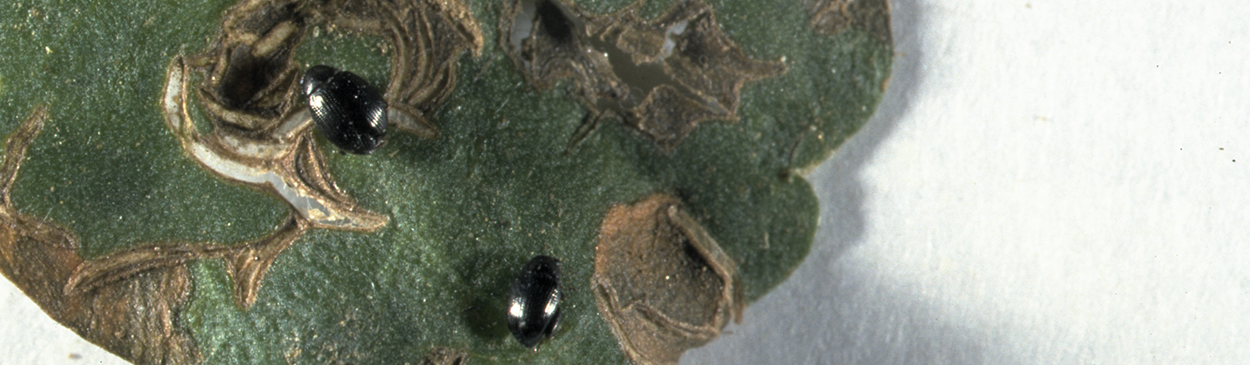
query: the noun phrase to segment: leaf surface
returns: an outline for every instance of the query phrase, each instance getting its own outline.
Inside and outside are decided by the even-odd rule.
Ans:
[[[440,129],[436,139],[396,131],[372,156],[344,155],[317,133],[314,142],[337,186],[365,209],[390,218],[385,227],[369,232],[311,228],[274,259],[250,309],[238,306],[225,260],[205,256],[103,287],[85,295],[120,290],[133,280],[162,283],[160,273],[177,271],[189,279],[187,300],[170,313],[173,332],[185,333],[195,345],[194,359],[213,364],[306,362],[389,363],[418,362],[437,347],[464,351],[471,363],[626,363],[619,345],[597,309],[591,281],[600,226],[611,206],[635,203],[656,192],[675,196],[736,264],[747,303],[755,301],[786,278],[808,253],[819,216],[818,202],[802,174],[825,159],[866,121],[882,94],[891,67],[891,44],[876,25],[828,26],[830,15],[812,16],[829,4],[729,0],[708,2],[718,28],[748,57],[784,64],[784,72],[743,82],[733,120],[712,118],[696,124],[679,144],[663,146],[625,121],[606,117],[572,149],[569,141],[582,131],[589,112],[574,81],[560,81],[547,88],[534,87],[498,43],[503,2],[474,0],[467,9],[482,31],[482,50],[457,55],[454,88],[425,117]],[[232,1],[16,1],[0,8],[0,133],[10,133],[40,105],[48,107],[41,132],[31,141],[9,193],[13,214],[59,225],[75,235],[79,261],[158,244],[235,246],[267,236],[287,223],[291,210],[283,198],[222,179],[191,159],[165,121],[160,101],[172,57],[199,53],[208,47]],[[536,254],[560,258],[566,295],[561,324],[554,337],[532,352],[509,337],[504,314],[508,287],[521,266]],[[313,24],[293,56],[301,68],[324,63],[360,74],[373,85],[387,85],[394,49],[384,38]],[[59,317],[81,335],[135,362],[154,362],[161,344],[111,340]],[[70,296],[36,294],[31,283],[56,284],[19,269],[29,262],[9,257],[5,274],[51,314]],[[612,14],[635,4],[619,1],[580,1],[575,7],[586,14]],[[637,6],[643,20],[657,19],[679,2],[654,0]],[[204,118],[204,112],[193,106],[193,118]]]

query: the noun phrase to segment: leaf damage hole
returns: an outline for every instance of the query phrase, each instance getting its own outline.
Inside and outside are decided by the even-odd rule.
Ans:
[[[675,364],[685,350],[703,345],[715,338],[730,319],[740,320],[743,307],[742,288],[735,263],[695,219],[686,213],[677,197],[655,194],[633,205],[616,205],[609,209],[600,227],[599,241],[595,249],[595,269],[591,281],[600,313],[616,337],[624,353],[636,364]]]
[[[563,10],[552,1],[542,1],[537,7],[536,12],[547,35],[551,37],[559,43],[567,43],[572,41],[574,23],[565,14]],[[533,0],[528,0],[524,2],[533,4]]]
[[[638,5],[605,15],[590,14],[556,0],[516,0],[505,9],[500,28],[505,51],[529,82],[540,90],[552,87],[558,80],[570,79],[574,95],[591,113],[572,138],[571,146],[576,145],[603,116],[613,117],[647,135],[666,151],[672,151],[701,122],[707,120],[735,121],[740,88],[748,81],[777,76],[786,70],[781,61],[759,61],[746,56],[720,29],[709,6],[699,0],[682,1],[657,19],[644,21],[638,13]]]
[[[311,228],[373,232],[388,224],[389,217],[366,210],[337,186],[311,133],[307,107],[294,99],[299,65],[293,55],[310,24],[328,24],[355,33],[383,35],[395,50],[386,96],[394,108],[387,112],[399,128],[429,139],[437,136],[437,129],[424,117],[454,88],[455,60],[465,51],[480,49],[480,34],[465,4],[455,1],[429,1],[365,0],[348,4],[305,2],[293,0],[246,0],[226,11],[217,38],[200,55],[174,55],[166,72],[166,84],[160,102],[166,125],[179,141],[186,155],[223,180],[255,188],[285,200],[291,212],[285,224],[254,240],[228,245],[215,242],[166,242],[117,251],[86,261],[76,255],[53,267],[56,276],[38,285],[52,286],[52,302],[107,296],[140,304],[135,310],[104,319],[91,318],[90,328],[72,323],[85,314],[48,312],[61,322],[128,359],[145,363],[189,363],[195,347],[169,322],[189,291],[187,262],[198,260],[224,259],[237,306],[244,311],[254,304],[268,270],[278,256]],[[129,323],[153,323],[163,326],[156,331],[125,333],[108,328]],[[192,117],[193,88],[198,91],[199,103],[211,128],[201,129]],[[163,278],[178,291],[155,286],[147,281]],[[130,319],[125,315],[157,317],[166,322]],[[125,351],[150,345],[158,351],[131,353]],[[53,238],[60,241],[73,240],[68,231]],[[0,168],[0,185],[10,175]],[[200,85],[191,85],[194,74],[200,75]],[[5,207],[0,203],[0,221],[6,217]],[[106,337],[113,334],[126,335],[117,341]],[[8,248],[0,239],[0,254]],[[0,269],[13,272],[0,261]]]
[[[683,97],[699,102],[718,113],[728,113],[714,98],[710,98],[699,95],[690,88],[683,85],[666,72],[663,65],[657,62],[645,63],[635,63],[629,54],[615,45],[596,37],[590,37],[591,45],[595,51],[601,51],[609,61],[613,71],[628,88],[622,100],[614,104],[603,104],[599,106],[611,108],[615,112],[623,113],[637,106],[643,101],[640,97],[644,96],[651,91],[664,85],[677,91]],[[665,34],[665,38],[662,48],[662,59],[671,55],[676,43],[672,37],[682,34],[689,22],[683,21],[669,27]]]

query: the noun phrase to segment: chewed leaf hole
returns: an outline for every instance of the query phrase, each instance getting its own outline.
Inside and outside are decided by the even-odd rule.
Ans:
[[[505,12],[500,34],[506,34],[505,50],[532,85],[541,90],[553,86],[558,80],[569,79],[575,96],[593,117],[584,119],[591,127],[584,126],[572,137],[574,145],[604,115],[611,116],[649,136],[664,150],[671,151],[702,121],[713,119],[735,121],[740,88],[745,82],[778,75],[786,69],[781,62],[755,60],[743,55],[739,47],[727,38],[716,23],[711,8],[699,1],[682,2],[657,19],[646,21],[638,15],[636,6],[606,15],[589,14],[555,0],[516,0]]]
[[[536,13],[541,20],[540,23],[546,34],[561,43],[566,43],[573,40],[573,33],[575,26],[573,22],[558,5],[551,1],[543,1],[537,5]]]

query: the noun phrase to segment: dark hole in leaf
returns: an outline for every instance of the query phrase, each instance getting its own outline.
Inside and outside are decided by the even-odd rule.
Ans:
[[[247,106],[257,95],[262,90],[276,79],[285,64],[266,58],[258,58],[251,55],[251,47],[241,46],[231,50],[229,65],[218,88],[218,93],[222,104],[228,108],[238,109]]]
[[[543,31],[559,43],[567,43],[573,40],[574,23],[567,17],[562,9],[552,1],[544,1],[537,5],[537,12]]]
[[[689,267],[699,268],[703,269],[711,266],[690,240],[685,236],[680,236],[680,244],[682,248],[682,253],[681,258],[687,261],[686,266]]]

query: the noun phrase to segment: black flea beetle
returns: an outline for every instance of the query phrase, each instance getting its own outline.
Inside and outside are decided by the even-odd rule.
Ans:
[[[312,119],[328,140],[347,152],[358,154],[370,154],[378,147],[383,144],[388,124],[387,113],[388,104],[380,93],[359,76],[347,71],[341,71],[328,66],[318,65],[307,70],[300,82],[304,96],[307,97]]]
[[[559,282],[560,264],[557,259],[547,256],[536,256],[524,266],[513,282],[509,293],[507,319],[509,330],[522,345],[532,348],[544,339],[551,336],[557,325],[560,315],[560,303],[563,297]]]

